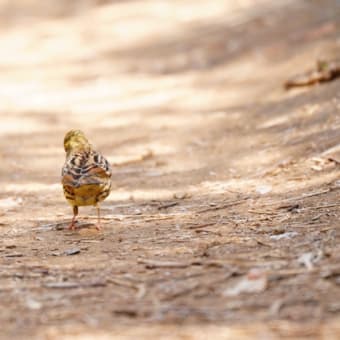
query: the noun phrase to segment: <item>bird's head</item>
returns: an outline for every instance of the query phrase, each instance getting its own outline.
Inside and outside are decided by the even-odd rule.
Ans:
[[[64,139],[64,148],[67,155],[74,151],[84,150],[90,148],[90,144],[89,142],[82,131],[78,130],[72,130],[68,132],[67,132]]]

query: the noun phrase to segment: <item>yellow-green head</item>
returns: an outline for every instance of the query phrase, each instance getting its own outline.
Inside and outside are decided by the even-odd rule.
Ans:
[[[82,131],[78,130],[72,130],[68,132],[67,132],[64,139],[64,147],[65,151],[68,155],[73,152],[89,149],[91,147],[89,142]]]

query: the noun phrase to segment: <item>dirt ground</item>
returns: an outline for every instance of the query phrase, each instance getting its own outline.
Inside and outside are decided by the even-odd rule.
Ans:
[[[340,148],[340,80],[286,91],[282,86],[288,78],[312,68],[319,58],[333,59],[340,56],[339,2],[335,0],[291,1],[250,0],[96,1],[8,1],[0,0],[0,141],[0,194],[0,339],[7,339],[278,339],[340,339],[340,248],[339,244]],[[93,207],[80,207],[79,230],[70,231],[65,228],[73,213],[64,198],[60,182],[60,173],[65,157],[62,143],[65,132],[75,128],[84,130],[91,141],[113,164],[113,191],[102,205],[103,229],[100,233],[94,227],[96,212]]]

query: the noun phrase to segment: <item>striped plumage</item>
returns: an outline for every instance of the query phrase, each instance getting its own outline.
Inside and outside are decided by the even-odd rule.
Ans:
[[[66,160],[62,170],[62,183],[65,197],[69,203],[73,206],[73,211],[74,215],[69,228],[74,230],[75,226],[75,220],[78,213],[78,206],[94,205],[97,207],[98,219],[97,229],[100,229],[100,210],[99,203],[109,195],[111,187],[111,180],[112,170],[107,160],[98,152],[94,150],[83,133],[78,130],[71,130],[65,135],[64,142],[64,146],[66,154]]]

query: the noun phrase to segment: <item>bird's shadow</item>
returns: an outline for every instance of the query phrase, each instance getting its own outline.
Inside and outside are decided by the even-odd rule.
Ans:
[[[70,223],[69,221],[62,221],[64,222],[51,223],[38,226],[35,230],[40,231],[60,230],[75,231],[76,231],[84,229],[96,229],[96,224],[94,223],[84,222],[80,223],[77,221],[75,221],[76,228],[74,229],[69,229],[68,227]]]

